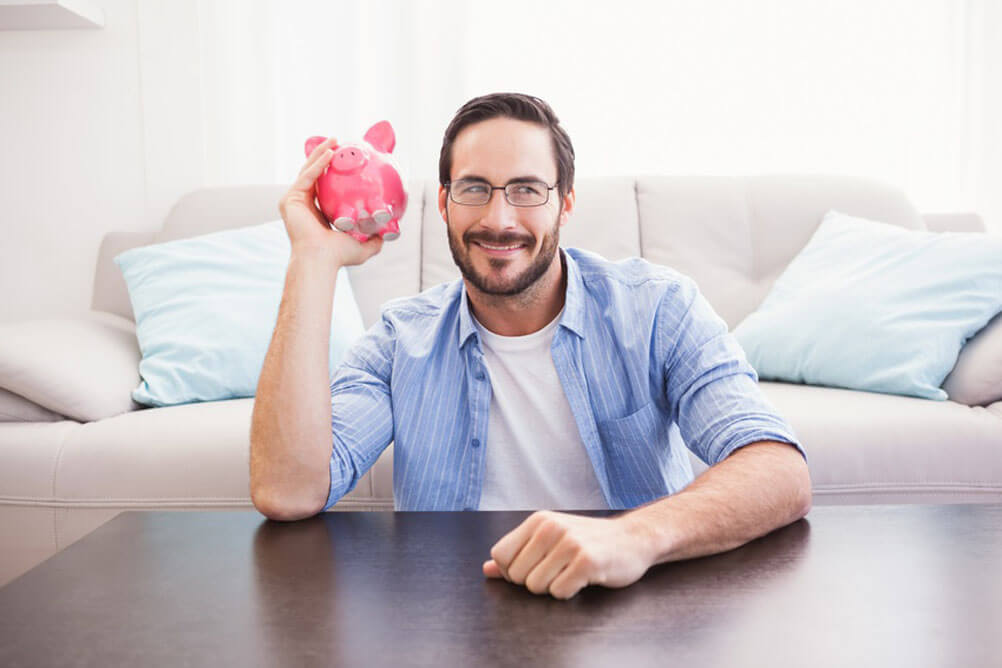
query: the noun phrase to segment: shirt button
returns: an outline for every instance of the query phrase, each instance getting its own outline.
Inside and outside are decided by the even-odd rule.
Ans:
[[[475,373],[474,376],[476,380],[480,381],[484,380],[485,376],[485,375],[482,370],[478,369]]]
[[[472,447],[476,448],[480,446],[480,440],[476,438],[473,438],[471,442]]]
[[[464,511],[472,511],[475,510],[471,507],[466,507],[465,506]]]

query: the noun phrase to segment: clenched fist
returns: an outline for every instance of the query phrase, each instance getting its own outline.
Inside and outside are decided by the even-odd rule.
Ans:
[[[482,565],[485,576],[493,578],[501,577],[515,584],[523,585],[535,594],[549,594],[560,599],[569,599],[587,585],[596,584],[612,588],[625,587],[639,580],[652,564],[648,538],[629,517],[595,518],[550,511],[540,511],[533,514],[517,527],[499,540],[491,549],[491,558]]]

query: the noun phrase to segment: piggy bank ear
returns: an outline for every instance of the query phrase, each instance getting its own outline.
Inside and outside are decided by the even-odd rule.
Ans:
[[[327,139],[326,137],[318,136],[312,136],[306,141],[305,146],[305,153],[308,158],[310,155],[317,146]]]
[[[391,153],[395,146],[395,135],[391,125],[388,121],[380,121],[371,127],[365,134],[364,139],[375,148],[386,153]]]

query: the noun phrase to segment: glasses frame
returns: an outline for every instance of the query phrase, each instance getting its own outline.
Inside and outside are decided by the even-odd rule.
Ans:
[[[559,181],[551,185],[547,185],[544,181],[530,180],[518,180],[510,182],[502,186],[496,186],[482,179],[459,179],[456,181],[470,181],[483,184],[490,188],[490,192],[485,202],[481,204],[470,204],[457,201],[453,195],[451,187],[455,182],[449,181],[442,184],[447,190],[448,194],[450,200],[460,206],[484,206],[490,203],[494,191],[499,190],[503,190],[505,200],[509,205],[521,208],[532,208],[548,204],[550,191],[558,187]],[[538,204],[518,204],[512,201],[509,195],[508,188],[514,186],[527,184],[528,183],[539,183],[546,187],[546,199],[542,202]]]

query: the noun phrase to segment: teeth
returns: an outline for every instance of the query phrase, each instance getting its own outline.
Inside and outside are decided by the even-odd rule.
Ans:
[[[518,248],[522,245],[521,244],[510,246],[492,246],[482,243],[478,244],[488,249],[495,250],[510,250]]]

